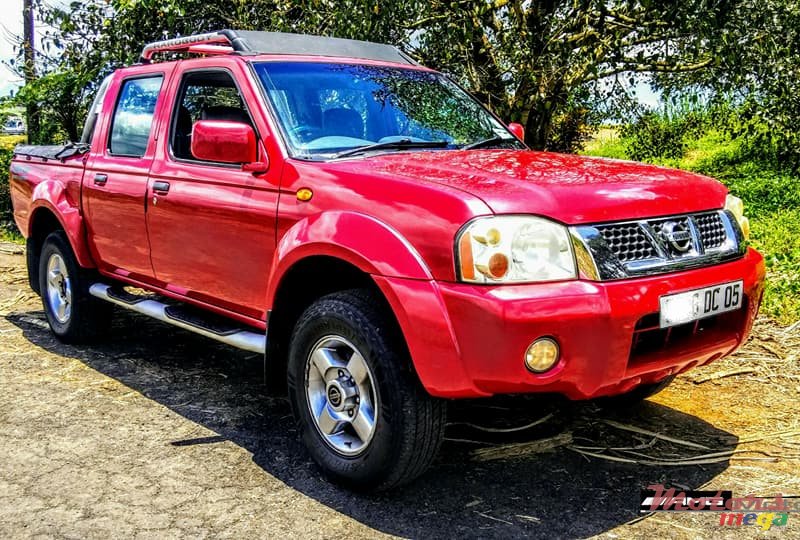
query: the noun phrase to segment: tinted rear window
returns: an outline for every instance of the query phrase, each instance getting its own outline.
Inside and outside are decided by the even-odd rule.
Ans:
[[[143,78],[131,79],[123,81],[114,115],[109,143],[109,152],[116,155],[141,157],[145,153],[150,136],[154,112],[163,79],[162,75]]]

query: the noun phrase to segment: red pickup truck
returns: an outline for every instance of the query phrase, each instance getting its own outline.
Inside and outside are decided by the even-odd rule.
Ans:
[[[56,147],[18,147],[9,175],[16,222],[26,238],[30,286],[40,294],[51,329],[64,342],[86,341],[107,329],[112,307],[133,311],[264,356],[270,374],[283,373],[302,437],[313,459],[335,480],[361,488],[386,489],[414,479],[430,464],[443,437],[447,400],[507,394],[558,393],[577,400],[619,395],[640,399],[661,389],[680,373],[732,353],[747,337],[760,304],[765,270],[761,255],[747,246],[748,223],[740,201],[712,178],[643,164],[530,151],[521,140],[520,125],[507,126],[444,75],[419,65],[393,46],[313,36],[229,30],[148,44],[139,64],[116,71],[100,87],[80,143]],[[184,59],[157,62],[164,52]]]

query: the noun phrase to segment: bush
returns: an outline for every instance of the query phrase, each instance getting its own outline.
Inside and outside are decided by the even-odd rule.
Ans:
[[[624,143],[620,138],[618,126],[601,125],[596,128],[592,136],[583,147],[582,153],[593,156],[624,160],[628,158]]]
[[[583,149],[584,145],[590,138],[594,130],[590,123],[590,109],[579,106],[570,106],[560,114],[554,115],[552,129],[547,142],[547,149],[550,151],[566,153],[575,153]]]
[[[651,161],[657,159],[678,159],[683,157],[687,144],[687,138],[699,136],[705,124],[705,116],[701,111],[680,109],[675,112],[666,109],[661,111],[649,111],[644,113],[634,122],[624,125],[621,129],[621,134],[628,156],[632,159],[639,161]]]
[[[800,316],[800,238],[797,234],[797,225],[800,221],[800,208],[778,210],[770,214],[762,215],[752,220],[752,244],[764,254],[768,271],[764,301],[762,305],[762,312],[787,324],[797,321]]]
[[[661,158],[679,158],[683,156],[685,145],[683,138],[682,125],[678,122],[673,122],[655,112],[646,112],[636,122],[623,126],[621,132],[627,155],[637,161],[646,161]]]
[[[0,227],[12,220],[12,210],[9,189],[9,169],[11,160],[13,153],[11,150],[0,148],[0,175],[2,175],[0,182]]]
[[[10,196],[9,187],[9,169],[11,160],[13,156],[13,148],[18,144],[25,142],[26,136],[4,136],[0,135],[0,238],[7,239],[19,237],[13,222],[13,213]]]

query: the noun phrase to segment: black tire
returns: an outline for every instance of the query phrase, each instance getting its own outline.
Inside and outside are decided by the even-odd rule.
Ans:
[[[106,332],[110,326],[112,311],[112,305],[89,295],[88,288],[97,281],[97,273],[79,266],[64,231],[56,231],[47,236],[43,244],[39,261],[39,285],[44,311],[50,327],[58,339],[66,343],[80,343],[87,342]],[[68,313],[57,314],[48,287],[48,269],[52,258],[58,256],[63,261],[71,292]]]
[[[331,479],[350,488],[361,490],[386,490],[408,483],[423,473],[435,458],[443,438],[446,421],[446,403],[427,394],[412,369],[409,355],[401,334],[381,298],[367,290],[349,290],[328,295],[313,303],[300,317],[293,332],[290,347],[287,374],[289,395],[302,439],[313,459]],[[330,336],[339,336],[354,346],[369,368],[376,411],[373,434],[358,455],[343,455],[328,442],[312,416],[307,389],[311,355],[320,342]],[[330,403],[325,392],[326,407]]]
[[[672,383],[676,376],[674,375],[655,383],[645,384],[639,385],[629,392],[615,396],[605,397],[600,400],[601,404],[610,408],[625,408],[635,406],[639,404],[646,399],[660,392]]]

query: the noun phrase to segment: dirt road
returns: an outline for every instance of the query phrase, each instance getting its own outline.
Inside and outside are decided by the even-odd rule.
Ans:
[[[111,333],[97,345],[80,347],[62,345],[48,332],[39,300],[27,289],[22,251],[10,243],[0,246],[0,537],[128,538],[219,537],[365,538],[386,535],[420,538],[489,537],[672,537],[676,538],[764,536],[756,527],[720,527],[717,515],[659,513],[638,520],[639,489],[653,482],[688,488],[731,489],[737,495],[800,494],[800,413],[797,408],[800,383],[796,343],[800,342],[800,329],[781,329],[762,321],[756,339],[734,357],[686,375],[653,400],[623,413],[609,413],[592,404],[572,405],[546,400],[495,400],[453,404],[447,441],[435,466],[415,484],[395,493],[364,497],[327,484],[299,444],[286,400],[266,396],[259,358],[130,314],[118,312]],[[770,530],[766,536],[799,536],[800,514],[790,516],[787,526]],[[695,465],[676,465],[682,460],[726,452]],[[485,430],[528,425],[541,418],[547,419],[531,427],[506,433]],[[709,380],[704,379],[746,369],[753,371]],[[518,444],[545,439],[546,444]]]

